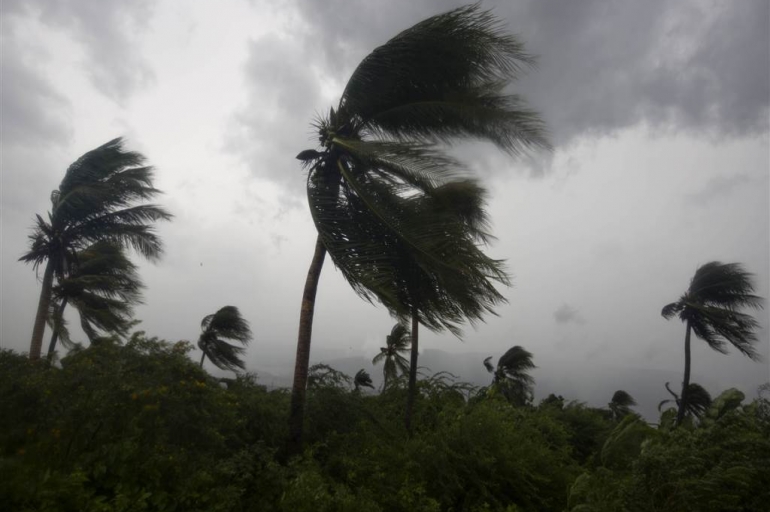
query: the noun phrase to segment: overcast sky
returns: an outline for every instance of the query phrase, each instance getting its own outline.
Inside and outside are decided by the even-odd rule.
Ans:
[[[421,19],[461,4],[441,1],[133,0],[91,2],[72,0],[2,0],[1,266],[3,347],[27,351],[40,287],[34,271],[16,260],[24,253],[34,214],[50,209],[49,197],[72,160],[117,136],[126,136],[129,148],[144,153],[157,170],[156,186],[166,193],[159,199],[176,217],[158,228],[166,247],[160,264],[140,264],[147,291],[137,315],[147,333],[171,340],[197,340],[201,318],[227,304],[236,305],[251,323],[256,337],[247,354],[248,369],[278,374],[292,371],[301,293],[316,236],[304,195],[305,174],[294,156],[316,144],[309,125],[315,114],[335,105],[351,71],[372,49]],[[770,3],[766,0],[728,1],[484,1],[539,59],[539,66],[514,86],[545,119],[556,151],[515,161],[486,145],[464,145],[456,151],[492,191],[489,208],[498,240],[488,253],[507,260],[515,285],[503,292],[510,302],[461,341],[448,334],[424,334],[423,348],[498,356],[517,343],[534,353],[540,376],[569,371],[589,380],[606,369],[630,368],[682,372],[684,325],[660,317],[661,306],[680,297],[698,265],[713,260],[742,262],[755,274],[759,294],[768,296],[770,256],[770,154],[768,108],[770,100]],[[375,356],[393,322],[384,309],[361,301],[327,261],[318,293],[312,360]],[[750,393],[769,378],[768,310],[759,313],[762,363],[752,362],[735,351],[723,356],[696,342],[693,352],[693,380],[717,387],[738,386]]]

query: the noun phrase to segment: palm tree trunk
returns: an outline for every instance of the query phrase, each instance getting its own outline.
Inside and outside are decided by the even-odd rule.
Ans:
[[[304,289],[301,307],[295,366],[290,409],[289,426],[289,437],[287,447],[288,455],[296,455],[302,452],[302,439],[304,416],[305,395],[307,384],[314,310],[316,295],[320,276],[326,253],[325,247],[319,234],[316,242],[314,255],[309,268]]]
[[[684,377],[682,385],[681,397],[676,420],[676,426],[679,426],[682,422],[684,418],[687,406],[688,394],[688,389],[690,381],[691,363],[691,325],[688,319],[686,326],[685,349],[685,360]]]
[[[413,307],[412,315],[411,338],[411,350],[410,367],[408,389],[407,405],[405,419],[405,425],[408,433],[411,433],[411,424],[416,393],[416,380],[418,356],[418,339],[419,319],[417,310]]]
[[[52,333],[47,354],[49,362],[53,359],[54,354],[56,345],[59,337],[59,330],[55,328]],[[56,318],[63,322],[63,314],[68,302],[68,298],[65,297],[62,301],[56,314]]]
[[[203,352],[201,357],[199,367],[202,368],[203,366],[204,361],[206,356],[205,352]]]
[[[53,265],[50,258],[46,265],[42,285],[37,312],[34,324],[29,353],[29,358],[34,361],[39,360],[41,355],[43,338],[51,297],[53,281]]]

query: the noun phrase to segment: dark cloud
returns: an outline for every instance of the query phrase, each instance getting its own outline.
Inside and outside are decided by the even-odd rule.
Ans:
[[[658,130],[691,132],[722,136],[738,136],[767,131],[770,94],[770,4],[765,0],[752,0],[740,3],[673,2],[656,0],[646,2],[591,0],[577,2],[532,0],[521,2],[484,2],[484,7],[491,8],[540,60],[539,67],[523,79],[518,88],[543,115],[558,146],[580,138],[601,136],[644,123]],[[329,69],[347,75],[364,55],[393,35],[423,18],[456,6],[460,2],[406,2],[371,3],[313,2],[298,0],[299,10],[314,30],[308,35],[323,55]]]
[[[295,157],[300,151],[317,145],[310,126],[314,113],[319,111],[321,103],[316,74],[313,68],[313,54],[307,52],[302,44],[279,38],[273,35],[250,41],[244,71],[248,97],[247,103],[235,114],[226,138],[225,149],[243,157],[256,174],[296,190],[300,185],[304,185],[302,169]]]
[[[2,16],[10,24],[14,19],[32,15],[52,28],[63,29],[82,44],[87,58],[86,71],[95,87],[106,96],[119,103],[124,103],[132,93],[152,79],[153,73],[138,50],[137,40],[132,36],[146,28],[151,17],[154,0],[139,0],[84,2],[76,0],[3,0]]]
[[[584,324],[585,320],[575,308],[564,302],[553,314],[556,323],[564,325],[569,323]]]

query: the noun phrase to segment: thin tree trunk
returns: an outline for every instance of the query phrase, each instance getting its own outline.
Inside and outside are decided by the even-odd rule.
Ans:
[[[43,338],[51,297],[53,281],[53,265],[50,259],[47,262],[44,274],[37,312],[34,324],[29,353],[29,358],[34,361],[39,360],[41,355]]]
[[[56,345],[59,337],[59,330],[54,327],[51,337],[48,350],[47,355],[49,362],[53,359],[54,354]],[[63,314],[68,302],[68,298],[65,297],[62,301],[56,314],[58,316],[54,319],[54,323],[58,318],[63,323]]]
[[[681,397],[676,420],[676,426],[679,426],[682,422],[684,418],[687,406],[688,396],[688,390],[690,381],[691,363],[691,325],[689,319],[687,322],[685,342],[685,360],[684,377],[682,385]]]
[[[411,352],[408,391],[407,404],[405,419],[405,424],[407,432],[411,434],[411,426],[414,404],[416,393],[416,382],[418,355],[418,339],[419,319],[417,310],[413,308],[412,315],[411,338]]]
[[[204,351],[201,357],[199,367],[202,368],[206,355]]]
[[[287,447],[288,455],[296,455],[302,452],[302,437],[303,431],[305,398],[307,383],[315,300],[320,276],[326,253],[325,247],[319,234],[317,239],[313,258],[307,276],[301,306],[297,348],[289,418],[289,435]]]

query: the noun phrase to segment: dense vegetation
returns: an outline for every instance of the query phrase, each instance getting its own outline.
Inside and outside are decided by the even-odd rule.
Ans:
[[[126,248],[154,261],[163,251],[154,223],[172,218],[161,206],[145,203],[160,192],[152,186],[153,170],[141,154],[125,150],[119,137],[85,154],[67,169],[46,217],[37,215],[28,252],[19,259],[45,271],[28,356],[0,351],[0,503],[14,511],[256,511],[269,510],[468,511],[765,510],[770,497],[770,402],[764,397],[750,402],[734,388],[714,398],[691,378],[691,335],[723,353],[729,345],[755,360],[758,322],[742,309],[763,307],[750,274],[738,263],[709,262],[698,268],[685,294],[661,310],[666,320],[677,316],[685,325],[685,375],[679,395],[665,383],[673,399],[662,402],[660,422],[652,427],[634,413],[635,399],[621,389],[614,392],[606,410],[552,396],[534,405],[533,354],[519,345],[482,362],[492,375],[490,386],[478,389],[443,372],[417,380],[419,326],[460,335],[463,322],[478,322],[506,299],[494,284],[510,284],[503,261],[489,258],[482,250],[490,238],[485,189],[446,153],[448,142],[482,139],[511,154],[549,146],[540,117],[506,89],[533,60],[515,38],[503,32],[496,18],[476,4],[434,16],[400,33],[368,55],[354,71],[337,106],[315,122],[320,150],[308,149],[298,155],[308,172],[308,200],[318,236],[303,295],[293,390],[268,390],[251,374],[216,380],[203,370],[204,359],[223,370],[245,370],[244,351],[252,336],[250,325],[235,306],[226,306],[202,319],[198,363],[191,361],[189,342],[169,343],[134,332],[133,306],[141,302],[142,283]],[[327,252],[354,290],[366,299],[379,301],[398,322],[373,362],[383,364],[384,388],[375,394],[370,374],[362,369],[352,377],[325,365],[309,366],[313,313],[319,275]],[[90,345],[86,349],[71,340],[63,315],[67,305],[76,309]],[[46,323],[52,331],[47,360],[40,360]],[[55,365],[57,341],[70,352]]]
[[[690,419],[674,430],[675,410],[664,411],[659,428],[653,428],[632,413],[615,420],[612,412],[551,396],[538,405],[513,406],[502,394],[476,390],[441,374],[419,381],[412,436],[404,428],[405,377],[395,378],[380,395],[353,389],[351,378],[322,365],[311,370],[306,417],[306,449],[303,456],[285,460],[285,444],[289,397],[287,390],[268,390],[249,374],[233,379],[214,379],[189,357],[189,343],[171,344],[136,333],[124,346],[106,338],[61,359],[61,368],[33,362],[8,350],[0,353],[0,494],[7,510],[28,511],[337,511],[541,510],[558,511],[674,510],[679,511],[761,511],[770,499],[770,401],[766,399],[747,400],[734,389],[717,398],[699,423]]]

